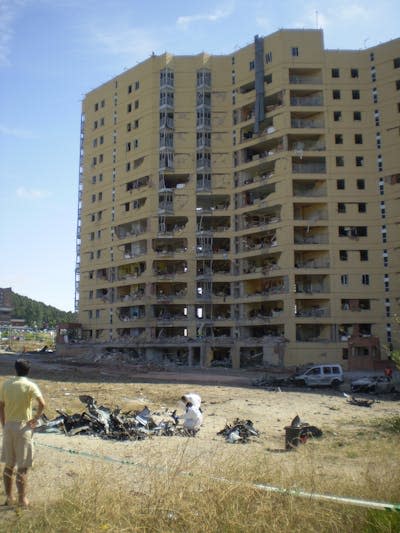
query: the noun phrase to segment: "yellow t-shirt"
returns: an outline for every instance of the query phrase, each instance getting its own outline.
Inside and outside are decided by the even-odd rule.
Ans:
[[[42,398],[42,394],[38,386],[32,381],[25,377],[15,377],[6,381],[5,381],[0,389],[0,401],[4,402],[5,420],[6,422],[13,421],[19,421],[17,422],[27,421],[32,419],[32,401],[37,398]]]

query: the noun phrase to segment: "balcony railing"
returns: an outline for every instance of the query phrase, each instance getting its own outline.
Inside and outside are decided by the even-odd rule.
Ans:
[[[171,95],[170,97],[161,97],[160,100],[160,108],[167,107],[173,107],[174,105],[174,99]]]
[[[211,168],[211,163],[210,159],[204,158],[198,158],[196,162],[196,168],[199,169],[207,169]]]
[[[327,234],[326,236],[320,235],[322,236],[306,236],[308,237],[300,236],[295,236],[294,243],[297,244],[328,244],[329,240]]]
[[[329,309],[325,308],[312,308],[310,309],[302,309],[297,311],[296,316],[299,317],[309,318],[316,317],[329,317],[330,313]]]
[[[291,119],[291,127],[294,128],[324,128],[324,121],[322,120],[310,119]]]
[[[297,197],[325,197],[327,193],[328,192],[324,189],[316,189],[318,188],[312,189],[305,189],[295,188],[294,191],[294,196]]]
[[[169,118],[164,118],[160,120],[160,128],[164,128],[173,129],[174,125],[174,122],[173,118],[171,118],[167,117]]]
[[[293,163],[292,168],[292,172],[295,173],[326,173],[326,166],[325,164],[317,163],[307,163],[301,164],[297,163]]]
[[[321,97],[317,96],[318,97],[291,97],[290,102],[291,106],[322,106],[323,104],[323,99],[321,95]]]
[[[321,77],[313,76],[290,76],[288,81],[292,84],[322,84],[322,79]]]
[[[290,148],[291,150],[298,151],[326,151],[326,145],[320,142],[305,142],[303,143],[293,143]]]
[[[296,261],[295,264],[295,268],[311,268],[315,269],[324,268],[330,268],[330,264],[329,261],[319,261],[309,260],[311,261],[306,261],[302,262]]]

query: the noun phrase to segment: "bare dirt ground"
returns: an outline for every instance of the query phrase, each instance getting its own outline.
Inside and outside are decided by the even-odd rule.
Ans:
[[[56,415],[56,408],[70,413],[81,412],[85,409],[77,397],[81,394],[88,394],[96,398],[98,403],[111,407],[119,406],[124,410],[140,409],[146,405],[160,416],[177,408],[177,403],[181,395],[191,391],[198,392],[203,399],[204,424],[196,438],[170,437],[155,437],[141,441],[127,442],[113,441],[87,436],[68,437],[63,435],[36,434],[36,460],[29,479],[30,485],[41,490],[29,490],[32,504],[53,500],[85,469],[93,469],[95,464],[106,465],[118,474],[118,479],[135,477],[137,471],[132,463],[146,465],[146,469],[170,465],[178,455],[185,453],[190,461],[209,463],[219,458],[245,461],[247,453],[261,452],[267,461],[276,462],[288,461],[288,468],[296,453],[285,453],[285,428],[297,414],[305,421],[322,429],[325,439],[334,439],[339,447],[351,442],[372,418],[383,418],[399,414],[399,402],[383,396],[369,409],[350,405],[340,391],[296,389],[277,391],[251,386],[257,374],[248,372],[179,370],[171,371],[140,371],[129,365],[92,363],[76,365],[68,361],[59,361],[54,356],[42,357],[32,356],[31,378],[39,384],[47,403],[46,414],[50,418]],[[261,433],[259,438],[246,445],[232,445],[216,434],[235,418],[250,419]],[[0,354],[0,382],[12,375],[15,356]],[[363,468],[363,457],[348,460],[348,466],[355,470]],[[332,457],[332,477],[337,475],[334,469],[337,458]],[[123,465],[117,461],[127,461]],[[4,495],[1,488],[0,499]]]

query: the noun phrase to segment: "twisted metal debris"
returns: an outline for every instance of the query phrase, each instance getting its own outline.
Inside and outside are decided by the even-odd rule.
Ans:
[[[95,435],[105,439],[124,440],[141,440],[153,436],[171,436],[176,435],[191,436],[179,423],[179,419],[176,415],[176,411],[168,414],[166,419],[156,422],[150,410],[146,407],[140,411],[129,411],[124,413],[118,408],[113,409],[103,406],[97,406],[96,401],[92,396],[82,395],[78,398],[87,407],[84,412],[70,415],[61,410],[57,410],[58,416],[50,421],[43,415],[40,421],[40,425],[35,431],[43,433],[60,433],[70,436],[79,434],[88,435]]]
[[[226,424],[225,428],[216,434],[225,436],[226,441],[232,443],[245,443],[249,442],[250,438],[259,436],[259,432],[255,429],[251,420],[241,420],[237,418],[234,420],[232,425]]]

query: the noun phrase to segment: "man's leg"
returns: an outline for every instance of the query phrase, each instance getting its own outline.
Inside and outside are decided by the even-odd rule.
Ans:
[[[28,468],[17,468],[16,482],[18,494],[18,501],[19,505],[24,506],[26,506],[25,507],[29,505],[29,501],[26,497],[26,493],[27,475]]]
[[[6,504],[11,504],[13,501],[13,477],[14,469],[12,466],[6,465],[3,472],[3,476],[4,488],[6,496]]]

